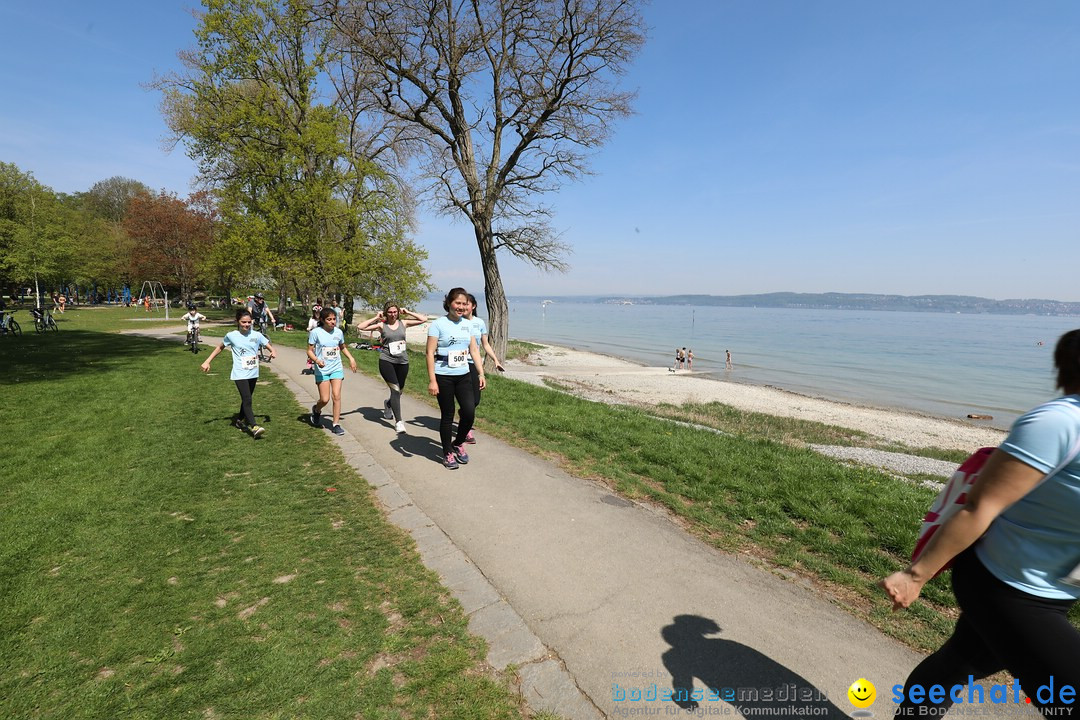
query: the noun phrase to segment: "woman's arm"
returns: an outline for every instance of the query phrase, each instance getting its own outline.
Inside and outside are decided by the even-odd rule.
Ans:
[[[486,386],[485,375],[483,369],[483,362],[476,341],[474,337],[470,337],[469,351],[478,372],[479,388],[482,391]]]
[[[880,584],[894,601],[894,610],[908,607],[919,595],[923,586],[932,578],[952,559],[976,542],[1001,513],[1036,487],[1046,474],[999,449],[992,454],[981,471],[965,506],[945,522],[929,541],[917,561],[904,570],[885,578]]]
[[[370,318],[355,326],[356,331],[370,331],[377,325],[381,324],[383,320],[382,312],[378,312],[374,317]]]
[[[430,395],[437,396],[439,391],[435,370],[435,355],[438,344],[438,339],[433,336],[428,336],[426,344],[425,352],[429,383],[428,390]]]
[[[488,334],[484,333],[481,337],[483,347],[489,358],[493,360],[498,371],[505,371],[497,355],[491,345],[488,338]]]
[[[429,317],[423,314],[416,313],[409,310],[401,309],[401,314],[410,316],[411,317],[405,320],[406,327],[412,327],[423,324],[429,320]]]
[[[319,366],[320,368],[325,366],[325,362],[317,356],[314,350],[314,345],[309,343],[307,347],[307,356],[311,362]]]

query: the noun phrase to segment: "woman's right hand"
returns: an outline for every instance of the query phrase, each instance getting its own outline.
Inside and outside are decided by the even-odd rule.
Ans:
[[[201,370],[205,373],[209,373],[210,368],[210,364],[209,361],[206,361],[200,365]]]
[[[318,367],[323,368],[325,367],[325,361],[321,359],[316,360]]]
[[[437,381],[429,381],[428,390],[429,394],[436,397],[439,393],[439,387]]]
[[[887,593],[894,603],[893,610],[906,609],[918,598],[925,583],[916,579],[910,569],[896,572],[882,580],[879,584]]]

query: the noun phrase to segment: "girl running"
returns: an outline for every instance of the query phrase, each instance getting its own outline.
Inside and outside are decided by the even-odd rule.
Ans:
[[[472,326],[472,334],[479,347],[483,347],[487,357],[493,359],[496,369],[501,373],[504,369],[488,339],[488,331],[485,321],[474,314],[478,305],[475,296],[468,293],[469,308],[464,317]],[[477,366],[470,356],[469,361],[469,369],[472,380],[475,403],[473,407],[478,407],[481,399],[481,388],[479,383]],[[466,443],[475,444],[476,440],[471,428],[466,439]]]
[[[234,417],[233,424],[240,429],[250,432],[257,439],[264,434],[265,429],[256,424],[252,408],[252,397],[259,375],[258,352],[261,347],[268,347],[271,359],[276,358],[276,351],[265,336],[258,332],[252,330],[252,316],[248,310],[242,309],[236,312],[237,329],[228,333],[201,366],[202,371],[208,373],[213,359],[226,348],[231,349],[233,360],[232,370],[230,377],[235,383],[241,398],[240,412]]]
[[[469,303],[467,292],[462,288],[453,288],[445,297],[443,307],[447,314],[435,320],[429,328],[426,349],[426,358],[429,380],[428,393],[437,397],[441,412],[440,435],[444,464],[449,469],[457,469],[459,465],[468,463],[469,458],[463,446],[475,419],[475,401],[468,361],[470,356],[477,367],[478,383],[481,390],[485,385],[485,377],[479,352],[470,324],[464,319]],[[456,399],[460,414],[456,438],[452,433]]]
[[[406,329],[429,321],[427,316],[403,309],[388,301],[380,313],[357,326],[357,330],[362,331],[378,330],[383,338],[379,358],[379,370],[390,391],[390,396],[384,403],[383,417],[387,420],[395,420],[397,433],[405,433],[406,429],[402,419],[400,400],[409,369],[409,361],[406,349]]]
[[[343,332],[337,326],[337,314],[334,309],[324,307],[320,312],[320,325],[309,333],[307,355],[314,365],[314,375],[320,399],[312,406],[310,419],[313,426],[321,426],[321,409],[333,399],[333,417],[332,432],[337,435],[344,435],[344,430],[340,425],[341,401],[341,386],[344,375],[341,357],[342,352],[348,357],[351,371],[355,373],[357,369],[355,360],[346,347]]]

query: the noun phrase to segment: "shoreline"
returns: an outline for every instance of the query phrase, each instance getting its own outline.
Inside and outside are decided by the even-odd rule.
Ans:
[[[567,347],[528,341],[541,347],[525,361],[506,361],[506,376],[543,386],[545,377],[573,387],[573,394],[590,400],[612,404],[650,405],[719,402],[741,410],[819,422],[864,432],[888,442],[898,442],[913,447],[932,447],[973,451],[979,447],[999,445],[1007,433],[1002,430],[896,408],[876,407],[800,394],[770,385],[756,385],[697,375],[691,371],[644,365],[619,357]]]

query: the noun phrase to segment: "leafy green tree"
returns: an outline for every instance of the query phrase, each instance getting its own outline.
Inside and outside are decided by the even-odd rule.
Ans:
[[[39,183],[31,173],[20,171],[14,164],[0,163],[0,266],[8,277],[17,282],[34,282],[36,301],[40,307],[42,285],[53,286],[73,277],[78,259],[77,244],[72,232],[72,214],[50,188]]]
[[[205,9],[196,32],[197,48],[180,54],[186,69],[156,83],[163,93],[163,112],[177,140],[185,142],[204,182],[215,190],[228,244],[249,242],[247,256],[256,258],[258,273],[274,277],[282,304],[289,286],[314,288],[317,292],[355,294],[372,284],[370,254],[405,253],[400,263],[416,265],[402,279],[412,279],[418,291],[427,288],[426,276],[418,264],[423,255],[407,238],[412,208],[391,174],[360,152],[354,126],[319,84],[336,71],[330,33],[305,0],[204,0]],[[224,278],[222,263],[231,252],[215,254],[214,268]],[[241,268],[230,281],[251,273]],[[235,262],[244,265],[243,256],[236,253]]]

